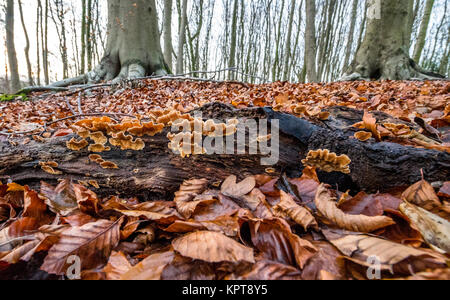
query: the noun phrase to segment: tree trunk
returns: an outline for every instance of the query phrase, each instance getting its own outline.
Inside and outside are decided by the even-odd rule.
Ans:
[[[133,1],[119,0],[108,0],[108,22],[107,31],[108,33],[106,47],[104,56],[99,64],[93,70],[86,74],[75,78],[54,83],[52,86],[58,87],[89,82],[109,81],[118,82],[125,79],[133,79],[143,77],[147,75],[163,75],[168,73],[169,69],[165,62],[160,43],[156,5],[154,0],[137,0]]]
[[[82,10],[81,29],[81,52],[80,73],[83,74],[85,73],[86,59],[86,0],[82,0]]]
[[[425,6],[424,11],[416,44],[414,52],[413,59],[418,63],[420,63],[420,61],[425,43],[429,23],[431,14],[434,4],[435,0],[427,0]]]
[[[238,7],[238,0],[234,0],[233,11],[232,16],[231,37],[230,52],[228,66],[229,68],[236,67],[235,62],[236,62],[236,58],[237,36],[237,29]],[[233,80],[234,78],[234,72],[230,71],[228,75],[228,79]]]
[[[7,0],[5,20],[6,40],[6,45],[8,56],[8,60],[9,68],[11,76],[10,89],[12,92],[16,92],[20,90],[21,86],[19,74],[18,69],[18,64],[15,47],[14,38],[14,0]]]
[[[187,16],[187,0],[183,0],[181,10],[179,29],[179,38],[178,47],[177,60],[176,73],[179,74],[183,73],[184,65],[184,46],[186,42],[186,38]]]
[[[44,18],[45,22],[44,29],[42,36],[42,42],[43,50],[42,48],[43,56],[43,64],[45,80],[46,85],[48,85],[50,80],[49,75],[48,52],[49,54],[48,47],[48,26],[49,6],[49,0],[45,0],[45,11]]]
[[[285,55],[284,64],[283,81],[287,81],[289,77],[289,64],[292,53],[291,52],[291,43],[293,27],[293,22],[296,6],[296,2],[295,0],[291,2],[291,7],[289,17],[288,26],[288,30],[286,40]]]
[[[344,60],[344,70],[348,67],[350,60],[350,58],[352,51],[354,36],[355,27],[357,15],[358,5],[358,0],[353,0],[352,7],[350,26],[349,32],[347,40],[346,52]],[[412,1],[414,0],[409,0]]]
[[[5,140],[0,143],[0,179],[3,183],[9,180],[35,188],[43,181],[56,184],[59,178],[69,178],[86,182],[94,179],[100,186],[96,193],[105,196],[118,192],[129,197],[136,196],[145,201],[172,197],[183,181],[192,177],[209,179],[211,183],[220,181],[232,174],[243,178],[248,175],[265,174],[267,166],[261,165],[261,155],[201,155],[183,159],[168,149],[167,129],[162,134],[144,138],[146,145],[143,151],[120,151],[117,147],[109,152],[101,153],[104,159],[116,163],[120,169],[112,170],[104,170],[94,163],[89,163],[89,152],[85,150],[74,152],[66,148],[66,143],[72,136],[49,139],[44,144],[32,140],[26,145],[20,140],[10,140],[19,146],[13,146]],[[239,110],[221,103],[212,103],[198,109],[205,118],[219,120],[234,118],[241,118],[279,120],[280,135],[278,152],[280,161],[273,166],[276,176],[285,171],[290,177],[299,176],[303,167],[301,161],[310,150],[327,149],[338,154],[347,154],[352,161],[349,174],[319,172],[320,181],[331,184],[343,192],[349,189],[356,193],[362,190],[369,192],[383,192],[395,187],[408,186],[420,180],[422,169],[428,181],[446,181],[450,175],[450,154],[436,151],[403,146],[391,143],[361,142],[351,137],[356,130],[350,125],[362,120],[364,112],[342,107],[332,107],[328,109],[332,117],[323,125],[316,125],[304,120],[268,109],[258,108]],[[39,162],[55,161],[59,164],[58,168],[64,175],[52,175],[44,172],[39,166]],[[405,123],[382,113],[376,113],[376,117],[380,122]],[[416,129],[417,125],[406,123]]]
[[[172,70],[173,65],[172,54],[173,49],[172,40],[172,10],[173,0],[164,0],[164,31],[163,29],[164,34],[163,38],[164,42],[164,55],[165,61],[167,64],[170,70]]]
[[[343,77],[341,80],[370,79],[379,79],[400,80],[419,79],[417,80],[444,78],[441,75],[421,70],[409,56],[408,52],[409,38],[407,35],[408,9],[407,0],[394,1],[390,0],[369,0],[368,11],[369,9],[367,29],[365,37],[350,69],[352,74]]]
[[[21,22],[24,33],[26,44],[25,49],[24,49],[27,66],[28,78],[28,82],[30,86],[34,85],[33,81],[32,70],[29,53],[30,47],[30,43],[29,38],[24,19],[23,14],[22,4],[21,0],[19,0],[18,3],[20,15]]]
[[[316,82],[318,81],[316,65],[316,32],[315,27],[316,7],[315,0],[306,0],[306,17],[305,40],[305,55],[306,71],[309,82]]]

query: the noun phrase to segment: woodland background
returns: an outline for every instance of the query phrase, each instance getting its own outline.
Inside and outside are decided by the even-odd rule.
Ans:
[[[165,57],[173,73],[178,74],[201,70],[216,70],[234,67],[246,75],[234,72],[220,72],[215,79],[235,79],[255,83],[281,81],[306,82],[305,54],[306,6],[304,0],[269,0],[255,1],[233,0],[156,0],[161,44]],[[8,64],[6,37],[7,28],[13,31],[19,73],[22,86],[48,84],[55,81],[80,75],[97,65],[105,50],[107,29],[107,1],[95,0],[71,1],[67,0],[14,0],[14,19],[8,27],[6,17],[6,0],[1,0],[1,9],[0,51],[5,54],[0,61],[1,92],[10,92],[11,79]],[[317,0],[315,14],[317,51],[315,59],[319,81],[334,81],[340,77],[351,62],[364,36],[367,18],[367,0]],[[410,56],[425,69],[449,76],[449,46],[450,30],[449,3],[445,0],[408,0],[411,12],[410,21],[411,27]],[[182,27],[184,14],[188,22]]]

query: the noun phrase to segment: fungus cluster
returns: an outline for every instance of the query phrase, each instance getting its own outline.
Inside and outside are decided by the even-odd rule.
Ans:
[[[53,169],[56,168],[60,165],[59,164],[53,161],[49,161],[51,162],[39,162],[39,164],[42,170],[45,172],[49,174],[56,175],[61,175],[62,173],[61,171]]]
[[[312,167],[316,167],[316,168],[326,172],[340,172],[346,174],[350,174],[350,170],[349,166],[351,162],[350,158],[346,155],[342,155],[338,156],[336,153],[333,153],[326,149],[325,150],[319,149],[320,150],[310,151],[307,156],[306,159],[302,160],[303,165]]]
[[[201,155],[206,154],[206,150],[201,146],[200,146],[203,140],[203,136],[214,137],[221,137],[233,135],[237,132],[237,126],[240,122],[236,119],[228,120],[227,123],[216,123],[212,120],[203,121],[203,120],[199,118],[191,119],[180,119],[173,121],[172,125],[182,132],[177,134],[169,133],[167,136],[170,142],[168,146],[172,151],[177,152],[184,158],[193,155]]]

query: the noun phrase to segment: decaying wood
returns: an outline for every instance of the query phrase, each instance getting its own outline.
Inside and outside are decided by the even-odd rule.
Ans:
[[[24,138],[0,140],[0,179],[3,183],[9,180],[38,189],[41,181],[53,183],[62,178],[70,178],[75,181],[87,182],[94,180],[100,185],[99,189],[91,188],[100,195],[112,195],[118,192],[122,195],[138,197],[142,200],[169,199],[184,180],[195,178],[206,178],[212,184],[223,180],[230,175],[237,175],[242,179],[249,175],[266,173],[267,166],[261,166],[261,155],[202,155],[183,158],[171,152],[168,146],[169,141],[166,137],[169,129],[164,132],[153,137],[145,137],[146,148],[142,151],[121,151],[115,147],[109,152],[102,153],[103,159],[117,164],[120,169],[103,169],[97,164],[89,160],[89,153],[86,149],[79,152],[68,150],[65,143],[74,136],[61,137],[48,139],[43,143],[32,140],[26,144],[22,143]],[[331,116],[328,121],[321,121],[315,124],[293,116],[275,112],[271,109],[253,108],[241,110],[219,103],[213,103],[200,108],[204,118],[223,120],[231,118],[264,118],[280,120],[280,145],[279,162],[273,167],[277,174],[284,172],[291,176],[298,176],[303,168],[301,161],[310,150],[327,149],[338,154],[346,154],[352,160],[349,175],[337,173],[319,173],[321,181],[335,185],[341,190],[351,189],[355,191],[364,190],[371,192],[384,191],[394,187],[413,184],[421,179],[421,169],[428,181],[444,181],[450,177],[450,154],[433,150],[422,149],[390,143],[363,142],[350,138],[356,129],[350,126],[362,120],[363,112],[341,107],[333,107],[329,109]],[[42,171],[39,162],[53,161],[58,163],[57,170],[63,172],[63,175],[52,175]],[[378,119],[390,119],[388,115],[376,113]]]

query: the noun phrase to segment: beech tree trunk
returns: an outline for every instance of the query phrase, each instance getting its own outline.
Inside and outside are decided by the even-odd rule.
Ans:
[[[18,2],[21,22],[26,42],[26,45],[24,49],[27,66],[28,82],[30,86],[34,85],[33,81],[32,70],[29,53],[30,47],[30,43],[29,38],[24,19],[22,4],[20,0]]]
[[[143,77],[149,75],[164,75],[169,72],[169,68],[165,62],[160,43],[156,5],[154,0],[108,0],[108,14],[107,39],[105,52],[104,56],[100,62],[92,71],[78,77],[65,80],[52,84],[53,87],[61,87],[76,84],[87,83],[85,82],[94,83],[102,81],[109,81],[118,82],[125,79],[133,79]]]
[[[317,49],[316,44],[316,36],[315,23],[316,7],[315,0],[306,0],[306,18],[305,41],[305,58],[306,72],[309,82],[314,82],[318,81],[316,65],[316,53]]]
[[[422,53],[425,43],[427,33],[430,19],[432,10],[434,5],[435,0],[427,0],[426,3],[424,10],[423,16],[421,22],[420,28],[414,51],[414,53],[413,57],[416,62],[419,63],[422,55]]]
[[[56,184],[58,179],[65,178],[84,181],[95,180],[101,187],[94,192],[103,196],[109,196],[118,192],[127,197],[139,197],[142,201],[169,199],[184,180],[195,178],[206,178],[212,183],[223,180],[230,175],[237,175],[242,179],[250,175],[264,174],[268,167],[261,165],[261,155],[201,155],[183,158],[168,149],[167,130],[153,137],[144,137],[146,145],[143,151],[121,151],[117,148],[101,154],[104,159],[116,163],[120,168],[116,170],[105,170],[95,163],[89,163],[87,149],[75,153],[66,148],[66,142],[74,136],[70,136],[48,139],[44,144],[33,140],[24,145],[23,138],[7,140],[0,136],[0,181],[5,182],[9,180],[38,189],[41,181]],[[357,130],[350,125],[362,120],[364,112],[344,107],[329,107],[330,119],[324,123],[314,124],[294,116],[276,112],[269,108],[254,108],[239,110],[221,103],[212,103],[199,108],[204,118],[222,121],[232,118],[242,118],[279,120],[280,137],[279,142],[279,162],[273,166],[275,173],[269,173],[274,176],[285,172],[290,177],[300,176],[303,167],[301,162],[310,150],[327,149],[338,154],[346,154],[352,160],[349,174],[318,172],[320,181],[331,184],[343,192],[350,190],[357,193],[362,190],[373,193],[386,191],[391,188],[410,185],[420,180],[422,169],[426,179],[432,182],[449,180],[450,172],[450,154],[443,152],[409,147],[391,143],[361,142],[352,137]],[[63,175],[52,175],[44,172],[39,166],[39,162],[55,161]],[[375,116],[379,122],[404,123],[418,130],[417,125],[408,123],[377,112]]]
[[[369,0],[368,7],[368,22],[365,37],[359,49],[348,73],[341,80],[370,79],[378,79],[400,80],[419,79],[417,80],[444,78],[441,75],[425,71],[419,68],[416,64],[409,56],[408,51],[410,39],[408,27],[409,21],[408,0],[400,0],[396,1],[388,0]]]
[[[163,28],[164,28],[163,32],[164,36],[164,54],[165,60],[170,70],[172,70],[173,63],[172,54],[173,49],[172,38],[172,11],[173,1],[171,0],[164,0],[164,24]]]
[[[11,76],[11,81],[10,90],[13,92],[19,91],[21,87],[20,79],[18,71],[18,64],[15,47],[14,38],[14,0],[7,0],[6,9],[5,21],[6,37],[6,45],[8,56],[8,60],[9,68]]]

